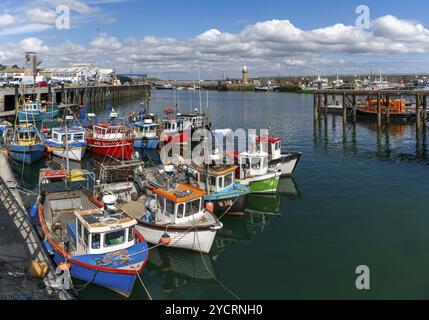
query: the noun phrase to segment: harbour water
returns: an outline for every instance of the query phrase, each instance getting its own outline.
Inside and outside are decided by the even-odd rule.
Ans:
[[[326,127],[323,120],[317,128],[313,127],[313,96],[284,93],[210,92],[208,97],[213,128],[249,129],[270,128],[277,135],[282,136],[285,150],[302,152],[303,156],[293,179],[282,180],[279,194],[275,196],[252,196],[248,201],[248,212],[244,218],[226,217],[223,222],[225,227],[218,236],[212,253],[208,255],[158,248],[151,253],[150,260],[142,276],[146,286],[153,299],[235,299],[231,292],[243,299],[395,299],[399,298],[429,299],[429,231],[428,149],[426,143],[416,144],[414,125],[407,124],[393,124],[379,132],[373,122],[360,122],[343,127],[341,116],[329,116]],[[26,188],[35,189],[39,168],[50,164],[41,163],[28,168],[14,167],[17,178]],[[152,91],[151,112],[159,113],[172,106],[173,95],[172,91]],[[78,294],[81,299],[119,299],[118,295],[102,288],[88,286]],[[371,269],[371,290],[359,291],[355,288],[356,268],[362,264]],[[179,91],[181,112],[187,112],[199,106],[198,92]],[[121,114],[140,110],[140,100],[135,100],[114,108]],[[137,282],[131,299],[148,299],[145,290]],[[203,92],[203,109],[207,103]]]

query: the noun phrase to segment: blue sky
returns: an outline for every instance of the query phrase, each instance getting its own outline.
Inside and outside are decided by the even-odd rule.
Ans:
[[[201,66],[203,76],[209,78],[219,78],[222,73],[232,76],[238,76],[242,65],[248,65],[254,75],[284,75],[316,73],[364,73],[372,69],[386,73],[401,72],[428,72],[429,29],[429,5],[424,1],[336,1],[332,0],[318,1],[251,0],[183,1],[109,0],[5,0],[0,2],[0,63],[20,63],[23,51],[32,49],[38,52],[46,66],[61,66],[79,62],[90,62],[113,67],[121,71],[135,70],[169,78],[183,78],[194,77],[197,64]],[[362,31],[355,27],[356,7],[363,4],[369,6],[371,15],[371,29]],[[67,5],[71,11],[71,30],[57,30],[55,26],[56,10],[58,5]]]

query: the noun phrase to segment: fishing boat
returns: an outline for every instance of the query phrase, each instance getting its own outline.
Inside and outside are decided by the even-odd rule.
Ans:
[[[204,208],[204,196],[207,194],[202,190],[190,185],[184,184],[179,184],[166,188],[160,188],[148,187],[150,192],[145,198],[135,202],[129,202],[119,205],[123,210],[131,214],[139,221],[137,229],[145,238],[150,243],[157,245],[161,244],[166,247],[186,249],[193,251],[205,253],[209,253],[213,244],[216,234],[223,226],[216,216]]]
[[[293,153],[288,153],[282,154],[282,139],[280,138],[267,135],[257,137],[256,141],[262,151],[268,153],[269,157],[269,169],[274,170],[280,169],[282,177],[288,177],[292,176],[301,158],[302,154],[297,152]]]
[[[44,248],[61,270],[66,271],[73,277],[89,284],[93,284],[105,287],[128,297],[131,293],[136,279],[143,269],[148,259],[148,245],[144,238],[136,229],[137,221],[127,213],[114,206],[116,198],[112,196],[105,196],[102,203],[95,198],[94,193],[89,190],[94,178],[93,173],[82,171],[56,171],[43,169],[40,173],[39,189],[40,194],[38,202],[32,209],[30,214],[31,218],[38,218],[37,228],[43,239]],[[58,184],[67,187],[58,189]]]
[[[101,123],[94,125],[91,130],[87,130],[86,139],[88,146],[93,153],[120,159],[128,160],[133,158],[134,144],[134,139],[133,130],[128,128],[123,125],[111,123]]]
[[[134,122],[133,126],[134,128],[134,137],[135,135],[134,143],[134,147],[140,149],[158,149],[159,139],[160,124],[156,123],[150,118],[146,118],[139,121]]]
[[[25,102],[21,109],[17,110],[17,118],[19,122],[41,122],[45,120],[52,120],[59,115],[59,109],[55,106],[52,105],[48,106],[42,106],[42,104],[38,102]]]
[[[195,185],[202,189],[207,191],[207,195],[203,198],[207,203],[213,205],[213,213],[219,217],[226,215],[224,214],[235,215],[244,215],[246,201],[246,197],[250,192],[250,188],[235,181],[235,173],[239,167],[232,165],[210,165],[207,169],[202,167],[198,167],[194,169],[189,168],[188,174],[191,179],[190,183]]]
[[[160,140],[161,146],[169,143],[180,144],[187,144],[189,138],[191,133],[191,127],[188,123],[183,120],[173,116],[174,110],[168,109],[163,112],[167,114],[167,118],[162,120],[162,130]]]
[[[81,162],[84,156],[86,151],[87,145],[85,138],[85,129],[80,126],[73,126],[69,128],[67,122],[63,128],[56,128],[52,129],[52,135],[45,138],[45,142],[47,146],[48,153],[51,153],[56,156],[74,161]],[[68,116],[67,120],[73,120],[73,117],[69,118]]]
[[[177,120],[181,120],[185,123],[185,127],[191,127],[192,130],[202,129],[204,128],[205,118],[206,118],[205,114],[198,112],[197,108],[194,112],[186,113],[178,113],[177,116]]]
[[[395,120],[406,120],[404,121],[413,120],[416,116],[415,111],[410,108],[407,108],[405,100],[401,99],[389,100],[389,118]],[[358,116],[366,117],[370,118],[377,119],[378,99],[369,99],[363,104],[357,105],[356,110]],[[387,101],[383,100],[380,103],[380,111],[382,115],[387,114]]]
[[[36,127],[30,124],[23,124],[16,127],[12,138],[7,144],[6,151],[10,158],[18,162],[27,164],[31,164],[36,162],[40,160],[44,157],[45,153],[45,147],[38,132]]]
[[[241,184],[249,186],[251,190],[251,193],[264,193],[262,194],[276,193],[282,172],[278,169],[272,170],[269,169],[269,153],[261,151],[250,152],[239,153],[239,161],[238,180]]]
[[[255,92],[268,92],[272,91],[271,87],[267,85],[262,85],[258,86],[255,86],[254,88]]]

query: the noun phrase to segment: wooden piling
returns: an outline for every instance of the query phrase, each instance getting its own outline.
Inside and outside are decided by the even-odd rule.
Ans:
[[[381,95],[379,92],[377,95],[377,126],[380,128],[382,124],[382,120],[381,107]]]
[[[348,120],[348,113],[346,99],[346,95],[344,92],[342,96],[343,98],[342,97],[343,111],[343,124],[346,125]]]

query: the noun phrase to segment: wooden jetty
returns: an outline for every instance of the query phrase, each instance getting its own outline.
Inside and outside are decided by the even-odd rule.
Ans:
[[[415,100],[415,108],[416,134],[419,139],[425,131],[428,125],[428,109],[427,98],[429,95],[429,91],[397,90],[347,90],[323,89],[313,91],[314,103],[314,120],[316,124],[321,119],[326,119],[329,112],[330,100],[342,109],[343,122],[346,124],[350,121],[357,123],[357,102],[359,97],[371,97],[377,100],[377,115],[376,119],[378,128],[384,124],[388,124],[391,120],[390,113],[390,102],[394,99],[406,98]],[[386,107],[382,108],[383,103]],[[337,106],[337,114],[339,108]],[[385,109],[384,113],[382,109]]]
[[[27,99],[43,101],[52,101],[57,104],[67,104],[82,105],[87,101],[91,104],[98,104],[105,103],[108,96],[112,100],[125,99],[140,96],[145,96],[149,95],[150,89],[150,85],[144,84],[132,84],[134,85],[104,86],[63,86],[52,88],[51,86],[43,88],[10,88],[0,89],[0,117],[7,117],[14,114],[21,98],[25,97]]]
[[[5,300],[15,300],[19,299],[32,300],[69,300],[74,298],[69,292],[56,288],[56,284],[55,267],[46,253],[41,242],[32,226],[21,198],[17,185],[10,168],[5,154],[0,149],[0,245],[0,299]],[[47,276],[42,280],[27,277],[27,270],[33,260],[48,266]]]

